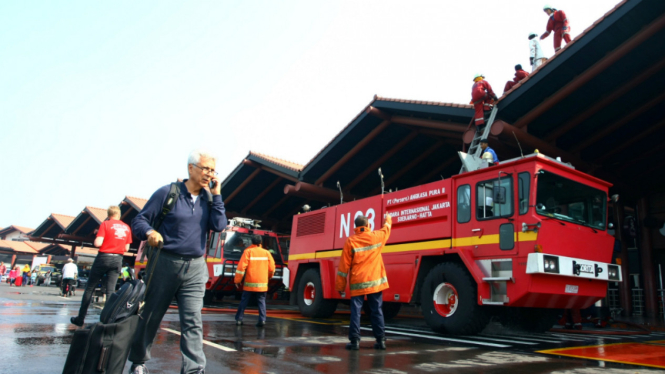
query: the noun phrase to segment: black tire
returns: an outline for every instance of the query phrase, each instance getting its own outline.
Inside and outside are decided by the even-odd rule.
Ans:
[[[388,321],[394,318],[398,315],[402,305],[402,303],[392,302],[382,302],[382,308],[384,317],[384,321]],[[369,317],[371,316],[371,310],[368,303],[365,301],[363,304],[362,309],[366,316]]]
[[[506,328],[535,333],[541,333],[550,330],[557,321],[557,317],[560,313],[560,309],[535,308],[517,307],[506,307],[502,312],[500,319],[501,324]]]
[[[421,295],[421,303],[422,311],[425,320],[432,330],[441,333],[470,335],[480,333],[489,322],[490,317],[486,309],[477,304],[477,287],[475,282],[464,267],[456,263],[443,263],[434,267],[425,278]],[[446,317],[440,311],[442,304],[435,305],[434,298],[435,291],[442,295],[443,291],[452,289],[455,293],[456,308],[449,311]]]
[[[205,290],[204,296],[203,299],[204,305],[208,305],[212,303],[214,296],[213,292],[212,292],[209,290]]]
[[[320,274],[318,269],[307,269],[301,277],[297,291],[297,301],[301,314],[306,317],[313,318],[327,318],[333,315],[337,306],[337,300],[325,299],[323,297],[323,292]],[[314,296],[315,297],[306,299],[304,293],[313,288]]]

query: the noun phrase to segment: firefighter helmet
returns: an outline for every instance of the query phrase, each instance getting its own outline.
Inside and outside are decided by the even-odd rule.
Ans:
[[[543,7],[543,9],[544,11],[548,9],[552,10],[556,9],[554,8],[548,4],[545,4]]]
[[[530,34],[529,32],[529,37],[530,39],[533,35],[533,37],[537,37],[539,35],[535,32],[531,32]]]
[[[491,153],[489,152],[485,152],[484,154],[483,152],[482,158],[483,160],[487,160],[489,162],[493,162],[493,157]]]
[[[485,78],[484,74],[478,73],[477,75],[476,73],[473,79],[475,82],[477,78]]]

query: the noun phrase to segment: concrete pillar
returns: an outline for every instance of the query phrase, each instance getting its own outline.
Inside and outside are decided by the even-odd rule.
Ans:
[[[657,297],[656,293],[658,288],[656,283],[656,279],[654,271],[653,254],[653,249],[651,241],[651,229],[644,227],[644,220],[648,215],[648,200],[645,196],[638,200],[638,214],[641,230],[640,252],[642,272],[644,284],[645,314],[646,317],[658,317],[658,312]]]
[[[630,287],[629,270],[629,260],[627,246],[625,238],[623,234],[623,226],[625,213],[623,204],[619,202],[614,204],[615,238],[621,242],[621,251],[619,255],[621,262],[621,269],[623,282],[619,283],[620,301],[621,307],[625,313],[623,314],[626,316],[632,316],[632,300]]]
[[[13,256],[12,254],[11,266],[12,264],[11,268],[13,268],[15,266],[16,262],[16,257],[18,257],[14,254]]]

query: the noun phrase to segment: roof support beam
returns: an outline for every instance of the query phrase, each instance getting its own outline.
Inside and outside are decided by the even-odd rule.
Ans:
[[[87,212],[88,217],[75,229],[71,234],[71,235],[75,235],[80,229],[84,227],[86,223],[90,220],[92,216],[90,212]]]
[[[287,174],[283,173],[271,168],[253,161],[245,159],[242,164],[252,167],[271,173],[285,179],[295,182],[299,181],[298,180],[297,178]]]
[[[425,176],[420,179],[416,182],[416,185],[419,185],[425,183],[445,169],[455,162],[460,161],[458,156],[455,154],[454,156],[448,157],[450,158],[446,161],[442,163]]]
[[[665,99],[665,92],[659,96],[651,100],[628,114],[617,121],[607,126],[604,126],[602,130],[594,133],[594,135],[577,145],[570,150],[573,152],[578,152],[588,147],[626,124],[653,107],[654,106],[662,103]]]
[[[401,116],[392,116],[392,122],[400,124],[409,125],[440,130],[451,131],[457,133],[463,133],[467,129],[467,125],[462,124],[453,122],[441,121],[435,120]]]
[[[323,202],[336,202],[340,200],[340,195],[338,191],[314,185],[304,182],[299,182],[294,185],[286,185],[284,188],[284,193],[288,195],[300,197],[311,200]],[[347,194],[346,197],[350,200],[356,199],[357,197]]]
[[[382,165],[391,157],[417,136],[419,132],[413,131],[402,140],[394,146],[392,147],[381,157],[353,180],[345,186],[343,186],[345,191],[349,191],[360,182],[364,179],[372,172],[377,170]]]
[[[549,142],[553,141],[562,135],[586,120],[599,111],[627,93],[653,75],[665,68],[665,59],[662,59],[661,61],[641,73],[600,101],[593,105],[581,114],[575,117],[552,132],[545,137],[545,140]]]
[[[340,159],[320,177],[316,180],[315,185],[321,186],[330,176],[336,172],[348,161],[354,156],[364,147],[387,127],[391,122],[390,120],[384,120],[369,133]],[[369,111],[373,108],[371,107],[367,110]]]
[[[594,161],[601,162],[607,159],[613,155],[627,148],[632,145],[636,142],[648,136],[652,133],[660,129],[665,126],[665,120],[661,120],[660,122],[656,124],[649,127],[648,129],[641,132],[636,136],[630,139],[623,141],[621,145],[607,149],[601,156]]]
[[[268,217],[271,213],[289,199],[290,195],[286,195],[272,207],[264,213],[264,217]]]
[[[252,207],[259,201],[279,183],[284,179],[280,177],[277,177],[274,182],[273,182],[262,192],[253,200],[248,204],[245,206],[241,212],[243,215]]]
[[[261,168],[258,168],[252,172],[231,194],[224,199],[224,204],[227,204],[254,179],[262,170]]]
[[[593,65],[580,75],[551,96],[542,103],[520,118],[514,123],[514,127],[518,128],[522,128],[549,110],[555,105],[588,82],[652,36],[665,26],[665,15],[662,15],[650,24],[626,41],[605,57]]]
[[[444,143],[440,140],[439,140],[423,152],[415,159],[389,178],[384,185],[389,186],[393,184],[403,176],[407,172],[417,165],[429,156],[436,150],[440,148]],[[373,189],[372,194],[380,192],[378,188],[374,190]]]
[[[616,169],[617,172],[621,172],[627,168],[641,161],[649,159],[653,157],[653,155],[657,154],[665,150],[665,143],[664,143],[640,154],[639,157],[628,160]]]

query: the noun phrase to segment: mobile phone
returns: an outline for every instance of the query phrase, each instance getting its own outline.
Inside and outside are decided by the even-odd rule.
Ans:
[[[210,189],[214,189],[216,187],[217,183],[217,182],[213,180],[213,182],[212,180],[209,184]]]

